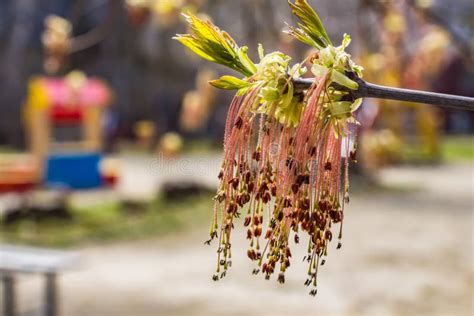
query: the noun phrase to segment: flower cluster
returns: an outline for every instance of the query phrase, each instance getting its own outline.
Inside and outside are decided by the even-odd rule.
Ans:
[[[285,283],[285,271],[290,267],[292,254],[290,248],[290,242],[298,244],[303,233],[308,235],[307,255],[308,275],[305,285],[312,286],[311,295],[316,295],[317,274],[327,255],[329,243],[335,238],[339,239],[337,248],[341,247],[344,206],[349,200],[348,164],[350,159],[355,159],[355,151],[345,148],[347,155],[342,159],[343,136],[348,136],[349,130],[347,124],[356,122],[352,114],[360,104],[360,100],[350,100],[348,91],[357,89],[357,83],[348,77],[349,73],[361,76],[361,68],[353,63],[345,50],[350,40],[346,35],[341,46],[333,47],[318,16],[305,0],[299,0],[289,4],[301,21],[298,28],[290,28],[290,33],[300,40],[315,47],[318,51],[308,58],[315,81],[307,91],[297,91],[293,81],[307,71],[302,65],[289,66],[291,58],[278,51],[265,55],[263,47],[259,46],[260,63],[255,63],[247,57],[247,47],[239,47],[228,34],[220,30],[211,23],[191,15],[187,15],[193,34],[179,35],[175,38],[204,58],[227,66],[243,74],[246,78],[224,76],[210,84],[223,89],[239,90],[229,106],[224,135],[224,157],[219,175],[220,183],[216,197],[209,243],[216,238],[218,242],[217,268],[213,280],[223,278],[232,263],[231,239],[235,221],[242,216],[249,244],[247,256],[257,264],[253,274],[262,273],[267,280],[276,273],[278,282]]]
[[[303,107],[302,94],[294,93],[292,78],[298,78],[306,72],[306,68],[302,67],[298,64],[290,67],[291,58],[280,52],[275,52],[265,55],[263,46],[259,45],[259,53],[260,61],[257,65],[247,55],[248,47],[239,47],[233,39],[225,32],[218,28],[209,21],[205,21],[191,14],[186,14],[185,18],[191,27],[193,34],[178,35],[174,38],[205,59],[228,67],[247,77],[242,79],[232,76],[226,75],[217,80],[212,80],[210,84],[220,89],[233,90],[238,90],[237,96],[247,95],[253,90],[258,91],[256,101],[249,110],[255,113],[265,114],[274,117],[282,124],[296,126],[299,122]]]

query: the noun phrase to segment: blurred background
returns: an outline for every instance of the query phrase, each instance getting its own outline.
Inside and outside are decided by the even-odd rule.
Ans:
[[[206,82],[229,71],[200,60],[170,38],[187,30],[179,13],[187,10],[208,16],[213,22],[229,32],[240,44],[247,44],[254,58],[258,42],[269,51],[280,50],[302,61],[309,51],[281,32],[285,21],[294,21],[285,0],[81,0],[0,0],[0,273],[2,284],[0,301],[5,315],[315,315],[472,315],[474,294],[473,244],[474,167],[474,112],[448,110],[425,105],[367,99],[359,111],[358,164],[352,167],[351,184],[352,198],[347,210],[342,250],[332,244],[328,262],[320,272],[317,298],[309,297],[305,283],[304,249],[294,248],[292,267],[283,286],[251,275],[253,266],[246,256],[245,232],[235,225],[233,267],[228,277],[216,283],[212,281],[216,248],[203,245],[208,233],[221,156],[221,148],[226,112],[232,93],[213,90]],[[470,0],[312,0],[335,44],[340,42],[345,31],[354,39],[349,49],[355,61],[364,66],[366,80],[380,84],[474,97],[474,3]]]

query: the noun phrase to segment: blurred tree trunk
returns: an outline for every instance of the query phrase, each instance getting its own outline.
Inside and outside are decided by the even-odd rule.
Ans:
[[[6,43],[3,60],[2,71],[0,74],[0,105],[4,114],[0,116],[0,134],[6,134],[6,142],[18,146],[23,143],[20,120],[20,110],[28,76],[28,69],[31,61],[28,55],[31,44],[31,38],[35,32],[35,14],[39,2],[34,0],[16,0],[10,2],[10,18],[12,22],[11,28]]]

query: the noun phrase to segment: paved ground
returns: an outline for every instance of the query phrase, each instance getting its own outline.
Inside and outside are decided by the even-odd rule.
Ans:
[[[78,250],[83,258],[83,268],[61,277],[61,308],[64,316],[82,316],[215,315],[257,315],[261,316],[296,315],[372,315],[376,316],[395,315],[472,315],[474,288],[473,245],[474,165],[460,165],[416,168],[397,168],[386,170],[379,176],[383,183],[400,189],[394,191],[360,192],[352,197],[346,217],[343,249],[337,251],[332,247],[329,259],[320,276],[319,293],[315,299],[307,295],[307,288],[303,286],[305,266],[298,259],[304,254],[294,251],[294,264],[287,274],[287,282],[284,286],[249,275],[252,268],[245,256],[245,243],[243,231],[236,230],[234,265],[228,278],[218,283],[210,281],[214,260],[214,248],[202,245],[208,227],[178,235],[159,239],[90,247]],[[21,310],[31,310],[40,299],[40,280],[36,278],[21,278],[18,291],[23,294],[19,303]]]

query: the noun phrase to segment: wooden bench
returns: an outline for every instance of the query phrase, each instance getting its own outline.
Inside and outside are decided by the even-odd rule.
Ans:
[[[2,280],[4,289],[3,292],[3,316],[16,316],[15,277],[18,274],[42,274],[45,278],[45,306],[44,315],[49,316],[54,316],[58,315],[57,282],[57,274],[64,270],[72,268],[77,265],[78,256],[72,253],[68,252],[46,249],[0,245],[0,276]]]

